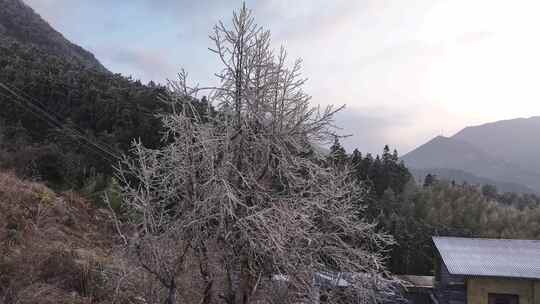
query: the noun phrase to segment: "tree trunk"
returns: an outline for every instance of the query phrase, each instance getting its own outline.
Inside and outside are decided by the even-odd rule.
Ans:
[[[177,303],[176,294],[176,288],[177,290],[175,279],[174,277],[171,281],[169,288],[169,292],[168,297],[166,301],[166,304],[175,304]]]
[[[238,288],[236,292],[236,298],[235,303],[240,304],[245,304],[249,303],[250,299],[251,293],[252,278],[250,273],[249,273],[247,261],[243,260],[241,270],[239,274],[240,275]]]
[[[201,300],[200,304],[210,304],[212,300],[212,291],[213,281],[211,281],[207,283],[207,286],[204,292],[204,295],[202,299]]]

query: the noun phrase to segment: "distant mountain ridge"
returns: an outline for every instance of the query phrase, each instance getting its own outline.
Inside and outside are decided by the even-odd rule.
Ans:
[[[88,68],[94,68],[103,73],[108,70],[96,59],[94,55],[81,47],[69,41],[60,33],[53,28],[44,20],[30,7],[20,0],[0,0],[0,45],[8,45],[14,42],[32,45],[52,54],[59,55],[66,59],[83,65]]]
[[[477,126],[467,127],[455,134],[452,138],[468,142],[474,144],[498,158],[506,159],[525,168],[540,172],[540,133],[540,115],[535,117],[498,121]]]
[[[431,171],[438,173],[442,178],[455,179],[457,175],[464,181],[472,183],[482,183],[491,181],[502,190],[509,189],[517,189],[521,192],[531,191],[540,192],[540,139],[537,134],[540,130],[540,117],[530,117],[499,121],[465,128],[451,137],[438,136],[405,155],[402,158],[408,167],[419,172],[425,173]],[[457,174],[458,170],[463,173]]]

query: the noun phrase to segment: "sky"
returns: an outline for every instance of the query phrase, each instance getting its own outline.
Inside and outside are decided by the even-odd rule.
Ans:
[[[249,0],[245,3],[252,10],[258,24],[271,31],[275,47],[285,46],[290,57],[303,59],[303,76],[309,79],[305,89],[311,96],[313,104],[345,104],[346,108],[336,117],[336,124],[342,128],[341,133],[352,135],[342,140],[349,153],[356,147],[363,152],[379,153],[386,143],[404,154],[437,135],[451,136],[464,127],[498,120],[540,115],[540,88],[537,84],[540,72],[540,18],[536,17],[540,9],[540,1],[515,0],[332,0]],[[221,69],[218,59],[207,48],[212,46],[208,36],[217,21],[229,22],[233,11],[242,5],[241,1],[209,0],[23,0],[68,39],[92,52],[110,70],[147,82],[151,80],[162,83],[175,78],[182,67],[188,72],[193,82],[203,85],[215,83],[214,73]]]

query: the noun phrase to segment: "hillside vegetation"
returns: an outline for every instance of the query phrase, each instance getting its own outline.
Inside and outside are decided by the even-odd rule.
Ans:
[[[10,173],[0,173],[0,257],[0,303],[95,303],[108,296],[105,278],[99,270],[111,264],[111,232],[107,224],[108,218],[105,213],[74,193],[57,194],[42,184],[20,180]]]
[[[159,100],[166,91],[165,87],[150,82],[147,86],[131,78],[106,71],[92,54],[68,41],[45,22],[29,7],[19,0],[0,0],[0,90],[0,168],[15,170],[18,175],[43,181],[55,189],[76,189],[95,197],[96,192],[108,186],[112,172],[112,166],[122,153],[127,153],[134,139],[140,139],[147,147],[158,147],[161,141],[161,124],[156,115],[167,111],[167,105]]]
[[[432,275],[435,253],[431,240],[432,236],[451,236],[497,238],[540,239],[540,198],[532,194],[498,193],[496,187],[490,185],[478,186],[465,183],[458,183],[428,175],[423,184],[417,184],[408,169],[399,158],[396,150],[391,154],[389,147],[385,147],[381,155],[361,154],[357,149],[348,155],[344,149],[336,140],[328,160],[341,166],[352,168],[352,178],[360,183],[369,185],[370,190],[364,198],[369,216],[378,222],[380,228],[392,234],[397,243],[393,248],[388,262],[393,273]]]
[[[108,71],[92,54],[81,47],[68,41],[63,35],[50,26],[21,0],[0,0],[0,38],[0,45],[8,45],[14,42],[18,42],[27,45],[32,45],[45,51],[52,54],[56,54],[70,62],[75,63],[104,72]]]
[[[0,172],[0,304],[7,304],[133,304],[162,303],[163,291],[157,278],[151,274],[147,274],[141,264],[130,262],[117,248],[117,244],[121,243],[108,210],[96,207],[93,203],[72,192],[56,192],[43,184],[20,179],[12,173]],[[197,258],[186,261],[185,267],[190,270],[180,274],[177,280],[189,288],[178,291],[179,297],[186,303],[198,303],[204,293],[204,282],[197,278],[198,270]],[[224,272],[217,264],[211,267]]]
[[[0,105],[3,109],[0,114],[0,165],[14,169],[23,176],[39,178],[56,187],[81,189],[88,180],[100,173],[111,174],[110,164],[121,151],[126,151],[133,139],[137,137],[150,146],[156,146],[160,141],[159,122],[154,116],[162,105],[158,101],[158,96],[164,92],[164,88],[157,86],[146,86],[123,76],[100,72],[66,60],[62,57],[55,54],[51,54],[35,46],[14,42],[9,45],[0,45],[0,81],[10,89],[0,88]]]
[[[432,167],[434,168],[420,169],[410,169],[411,172],[416,180],[422,183],[427,175],[429,174],[437,176],[442,179],[460,184],[465,183],[481,186],[484,185],[491,185],[496,186],[497,190],[502,193],[508,193],[531,194],[536,193],[533,189],[518,183],[507,182],[490,179],[491,178],[480,177],[463,170],[442,168]]]

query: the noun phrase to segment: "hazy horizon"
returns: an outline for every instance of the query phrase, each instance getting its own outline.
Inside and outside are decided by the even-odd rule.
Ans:
[[[276,46],[285,45],[291,59],[301,57],[304,61],[304,76],[309,79],[306,89],[315,104],[346,104],[347,108],[338,117],[337,125],[344,128],[343,133],[355,135],[343,141],[349,152],[355,147],[365,152],[379,152],[385,144],[389,144],[403,154],[437,135],[451,136],[464,127],[505,119],[540,115],[539,92],[533,77],[540,66],[540,41],[534,31],[540,24],[535,15],[540,5],[533,1],[510,2],[496,1],[416,1],[372,1],[297,1],[292,4],[286,1],[246,1],[247,6],[252,9],[258,23],[271,31]],[[218,20],[228,21],[233,11],[241,5],[241,1],[214,2],[206,1],[191,2],[166,0],[158,2],[145,0],[129,1],[109,1],[25,0],[40,15],[67,38],[92,52],[112,72],[130,75],[145,82],[152,80],[162,83],[171,78],[183,67],[190,73],[193,81],[203,84],[215,81],[211,75],[219,69],[218,60],[206,49],[211,46],[208,35]]]

